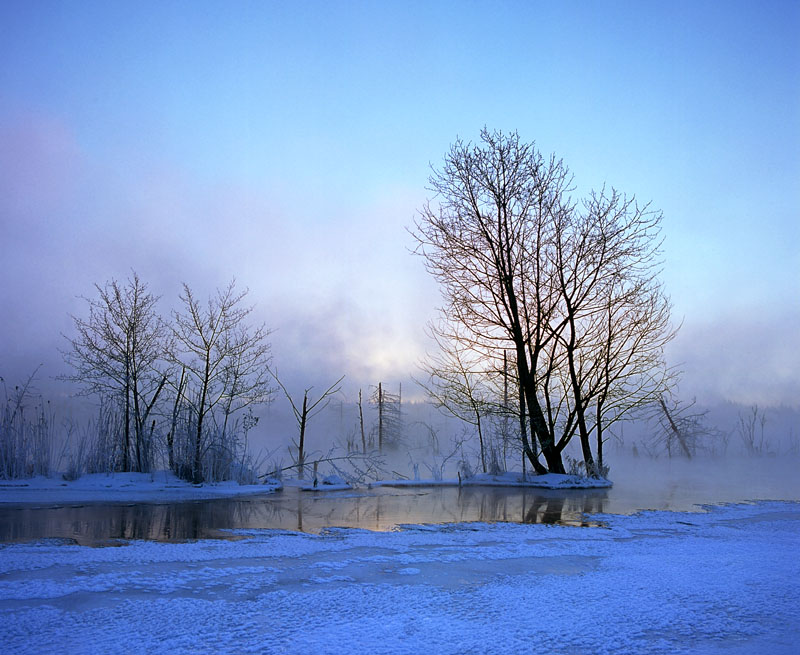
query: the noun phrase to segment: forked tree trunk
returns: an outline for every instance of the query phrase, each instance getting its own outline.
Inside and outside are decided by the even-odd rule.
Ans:
[[[585,468],[587,475],[595,477],[595,468],[586,421],[583,394],[577,375],[575,363],[575,352],[576,330],[574,315],[571,305],[567,300],[567,310],[569,314],[570,338],[567,348],[567,357],[570,380],[572,389],[580,441]]]
[[[540,475],[549,472],[563,472],[563,466],[559,450],[555,452],[554,441],[547,431],[543,414],[536,398],[535,391],[530,389],[529,373],[523,339],[520,332],[517,347],[517,365],[520,399],[520,424],[524,450],[536,473]],[[549,465],[547,469],[539,462],[535,445],[537,438],[541,446],[541,451]],[[525,417],[526,413],[530,420],[530,439],[533,444],[533,449],[528,440],[528,432],[525,425]]]

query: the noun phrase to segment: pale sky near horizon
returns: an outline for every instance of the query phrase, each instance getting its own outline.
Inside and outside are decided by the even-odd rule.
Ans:
[[[125,278],[133,268],[164,300],[164,308],[176,307],[182,281],[204,293],[236,277],[270,328],[276,367],[300,385],[324,385],[345,373],[354,388],[382,381],[405,383],[429,345],[423,327],[434,316],[439,293],[414,255],[407,230],[426,198],[427,178],[456,137],[476,141],[483,126],[511,131],[564,159],[581,191],[607,184],[649,202],[664,212],[664,279],[681,333],[669,350],[670,362],[685,369],[682,392],[706,399],[796,405],[800,402],[800,2],[782,2],[35,2],[4,0],[0,5],[0,375],[12,380],[42,363],[45,378],[65,371],[57,350],[71,330],[69,313],[81,314],[95,282]]]

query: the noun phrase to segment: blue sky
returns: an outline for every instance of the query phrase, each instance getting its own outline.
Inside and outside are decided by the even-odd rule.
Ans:
[[[750,402],[799,402],[797,325],[800,315],[800,7],[797,2],[136,2],[4,2],[0,4],[0,224],[2,228],[0,366],[17,375],[43,361],[48,376],[63,368],[56,350],[93,283],[126,276],[133,267],[173,307],[183,280],[204,293],[236,276],[271,327],[277,366],[308,385],[346,374],[355,386],[407,377],[428,345],[423,324],[434,316],[438,292],[414,256],[406,229],[425,200],[429,164],[437,165],[454,138],[476,139],[482,126],[512,131],[565,159],[581,192],[608,184],[664,210],[665,282],[683,327],[669,357],[685,369],[685,393]]]

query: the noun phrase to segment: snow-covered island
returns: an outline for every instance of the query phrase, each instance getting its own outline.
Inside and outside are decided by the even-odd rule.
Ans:
[[[297,487],[305,491],[327,492],[352,489],[355,485],[336,475],[321,477],[318,482],[289,479],[285,481],[269,480],[265,484],[243,485],[233,481],[200,484],[196,485],[180,479],[168,470],[150,473],[108,473],[86,474],[75,480],[66,480],[59,476],[48,477],[40,476],[32,478],[0,481],[0,504],[26,504],[53,505],[75,503],[139,503],[195,501],[263,494],[280,490],[284,484]],[[406,487],[463,486],[525,487],[544,489],[592,489],[609,488],[613,485],[609,480],[582,477],[573,475],[549,474],[537,476],[511,472],[497,475],[480,474],[464,479],[453,479],[383,480],[365,483],[366,488],[386,486]]]
[[[34,503],[42,505],[77,503],[114,503],[123,502],[132,503],[177,502],[269,493],[282,488],[280,483],[271,481],[266,484],[242,485],[232,481],[195,485],[180,479],[170,471],[158,471],[151,473],[105,473],[85,474],[75,480],[66,480],[61,476],[46,477],[42,476],[10,480],[0,480],[0,504],[21,504]]]
[[[382,480],[369,483],[367,487],[392,486],[402,487],[449,486],[480,486],[503,487],[527,487],[541,489],[591,489],[612,488],[612,482],[604,478],[592,478],[576,475],[550,473],[542,475],[523,475],[517,471],[498,474],[480,473],[468,478],[428,479],[420,479]]]

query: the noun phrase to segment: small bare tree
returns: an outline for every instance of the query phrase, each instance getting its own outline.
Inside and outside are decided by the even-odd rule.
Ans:
[[[298,441],[294,442],[297,453],[296,463],[299,478],[303,480],[306,454],[305,445],[305,439],[308,422],[327,407],[333,395],[340,391],[344,375],[326,389],[318,399],[309,404],[309,393],[314,387],[305,388],[303,395],[302,407],[298,406],[278,376],[277,371],[271,371],[272,376],[280,387],[291,406],[297,423],[299,434]]]
[[[95,285],[98,295],[96,299],[85,298],[88,305],[88,319],[72,316],[78,336],[68,339],[70,348],[62,354],[66,362],[73,368],[73,372],[59,378],[79,383],[86,394],[95,394],[117,406],[123,415],[122,470],[146,471],[151,464],[154,423],[151,418],[155,406],[167,380],[167,372],[163,365],[170,342],[167,326],[155,310],[159,297],[153,295],[135,272],[125,285],[113,280],[103,286]]]
[[[763,410],[759,410],[758,405],[753,405],[746,414],[739,412],[736,429],[746,449],[747,453],[752,455],[764,453],[767,447],[767,443],[765,437],[765,427],[767,420],[766,414]]]
[[[252,328],[245,321],[254,308],[242,305],[248,290],[236,291],[234,279],[225,289],[220,289],[203,305],[195,296],[188,285],[184,284],[181,296],[183,311],[173,313],[174,322],[173,331],[175,346],[171,358],[185,373],[184,383],[176,385],[181,401],[188,406],[192,418],[193,448],[191,475],[195,484],[203,481],[203,454],[208,442],[206,432],[212,427],[218,430],[220,440],[225,443],[231,415],[248,406],[269,401],[273,394],[268,371],[270,360],[270,346],[266,339],[270,332],[264,325]]]
[[[484,430],[487,417],[492,410],[491,390],[487,386],[488,372],[480,368],[485,362],[477,358],[457,340],[444,340],[435,326],[431,325],[429,331],[438,346],[438,354],[431,355],[422,367],[429,377],[425,382],[414,380],[424,389],[436,408],[466,423],[475,427],[478,436],[482,471],[487,473],[486,450],[484,439]]]

